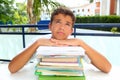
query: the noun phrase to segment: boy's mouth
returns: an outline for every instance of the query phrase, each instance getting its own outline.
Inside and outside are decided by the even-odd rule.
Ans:
[[[63,35],[65,33],[61,32],[58,32],[58,34]]]

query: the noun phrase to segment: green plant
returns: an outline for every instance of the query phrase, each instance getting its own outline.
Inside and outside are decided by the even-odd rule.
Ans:
[[[112,15],[108,16],[87,16],[83,17],[85,16],[80,16],[76,17],[76,23],[120,23],[120,16]],[[120,32],[120,28],[117,28],[113,26],[113,28],[89,28],[92,29],[96,30],[109,31],[116,32]]]

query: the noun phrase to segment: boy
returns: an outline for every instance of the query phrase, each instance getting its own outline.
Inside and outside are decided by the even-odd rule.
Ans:
[[[98,68],[100,70],[106,73],[108,73],[109,72],[111,68],[111,64],[109,62],[105,57],[95,50],[88,45],[83,41],[79,39],[74,38],[68,39],[68,36],[72,34],[73,30],[73,28],[72,28],[74,25],[75,21],[75,17],[73,13],[68,9],[64,7],[65,8],[61,7],[55,10],[54,11],[51,16],[51,20],[49,24],[49,28],[52,34],[51,38],[47,39],[49,38],[40,38],[38,39],[32,44],[21,52],[14,58],[13,58],[8,67],[11,73],[14,73],[21,69],[30,59],[34,54],[35,53],[37,48],[40,46],[80,46],[84,48],[86,52],[86,54],[90,59],[92,64]]]

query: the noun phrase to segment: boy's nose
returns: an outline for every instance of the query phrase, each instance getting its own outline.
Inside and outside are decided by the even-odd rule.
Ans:
[[[63,24],[61,24],[60,27],[60,29],[64,29],[65,25]]]

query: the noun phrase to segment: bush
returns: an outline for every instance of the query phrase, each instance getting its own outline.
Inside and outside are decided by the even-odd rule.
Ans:
[[[85,17],[87,16],[83,17],[83,16],[76,17],[76,23],[120,23],[120,16],[112,15],[108,16],[89,16]],[[110,31],[113,29],[111,28],[86,28],[88,29],[99,30],[106,31]],[[116,31],[119,32],[120,32],[120,28],[117,28]],[[114,25],[113,28],[115,27]]]

